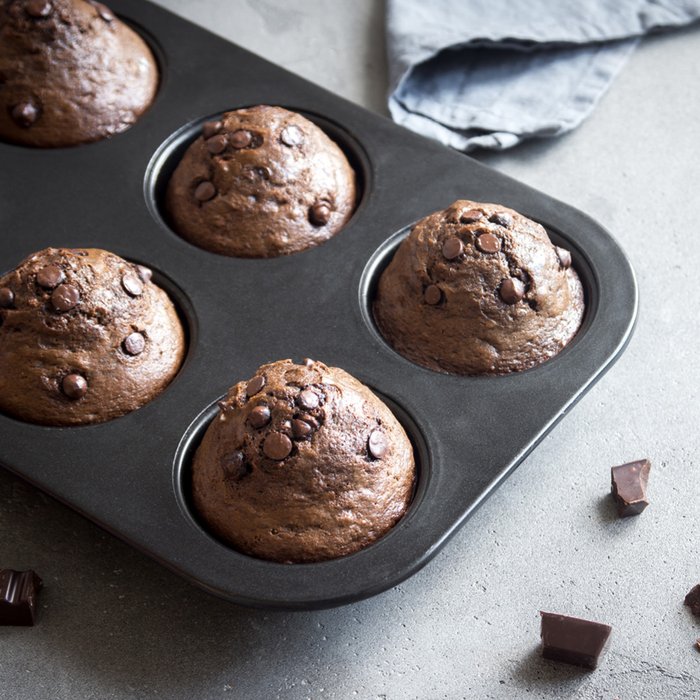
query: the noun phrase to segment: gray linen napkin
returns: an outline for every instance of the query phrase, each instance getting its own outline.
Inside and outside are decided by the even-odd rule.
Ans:
[[[559,135],[576,127],[592,110],[638,43],[640,36],[652,30],[683,25],[700,18],[700,0],[387,0],[387,32],[391,85],[389,108],[394,121],[464,152],[478,147],[505,149],[527,138]]]

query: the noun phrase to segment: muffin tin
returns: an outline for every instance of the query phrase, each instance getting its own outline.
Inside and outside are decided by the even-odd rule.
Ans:
[[[621,354],[631,334],[638,309],[634,274],[622,250],[602,227],[581,212],[343,100],[143,0],[114,0],[110,6],[149,41],[161,65],[162,81],[154,106],[132,129],[110,140],[70,149],[40,150],[0,143],[0,247],[4,269],[10,269],[28,254],[47,246],[100,247],[155,269],[155,281],[167,290],[180,309],[188,334],[188,353],[178,376],[160,396],[139,410],[105,424],[69,428],[42,427],[0,416],[0,463],[202,588],[243,605],[300,609],[327,607],[368,597],[397,584],[428,562],[478,507]],[[345,369],[376,391],[396,413],[414,442],[420,473],[413,504],[401,522],[378,542],[346,558],[316,564],[286,565],[246,557],[215,540],[198,521],[187,496],[191,456],[216,409],[216,402],[234,382],[249,378],[263,361],[308,356]],[[414,221],[461,198],[502,203],[545,225],[555,243],[570,249],[586,292],[587,310],[580,332],[558,357],[526,372],[499,377],[461,377],[436,373],[406,361],[385,343],[372,321],[371,302],[377,277]],[[202,122],[226,110],[256,104],[275,104],[306,114],[344,148],[360,176],[362,196],[354,217],[342,232],[319,247],[287,257],[259,260],[222,257],[192,246],[171,231],[160,207],[167,177]]]

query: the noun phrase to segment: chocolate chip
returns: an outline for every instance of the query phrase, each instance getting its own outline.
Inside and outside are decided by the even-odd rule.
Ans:
[[[266,381],[264,376],[258,375],[250,380],[247,384],[246,389],[246,393],[249,398],[255,395],[260,392],[265,385]]]
[[[137,265],[137,272],[140,279],[145,283],[149,282],[152,278],[153,273],[151,269],[145,266],[141,265]]]
[[[468,209],[460,213],[459,219],[460,223],[466,224],[475,222],[482,218],[483,216],[482,212],[478,210],[474,209]]]
[[[298,440],[306,438],[312,434],[314,428],[311,423],[301,419],[294,419],[291,426],[292,430],[293,437]]]
[[[62,269],[54,265],[50,265],[41,269],[37,272],[36,279],[37,283],[42,287],[46,289],[53,289],[65,280],[65,275]]]
[[[489,221],[503,227],[508,227],[512,225],[513,221],[512,216],[505,212],[497,212],[489,217]]]
[[[109,8],[103,4],[98,2],[93,2],[91,3],[97,11],[99,16],[105,21],[109,23],[115,20],[115,16]]]
[[[122,285],[125,291],[130,295],[135,297],[141,295],[144,290],[144,284],[140,277],[134,273],[128,272],[122,276]]]
[[[201,181],[197,186],[194,192],[194,196],[198,201],[203,202],[211,200],[216,194],[216,190],[214,186],[211,182],[207,181]]]
[[[525,293],[525,287],[522,281],[517,278],[508,278],[502,282],[499,292],[502,300],[509,305],[515,304],[521,300]]]
[[[383,431],[376,429],[370,435],[368,441],[368,448],[370,455],[376,459],[381,459],[387,453],[388,445],[386,437]]]
[[[249,181],[253,182],[260,179],[269,181],[272,176],[272,171],[267,166],[261,166],[245,165],[241,171],[241,176]]]
[[[444,243],[442,247],[442,254],[445,259],[452,260],[460,256],[463,251],[463,245],[461,240],[456,237],[449,237]]]
[[[284,460],[291,452],[293,447],[293,443],[287,435],[277,432],[272,432],[266,438],[263,445],[263,452],[268,458],[279,461]]]
[[[12,118],[19,127],[29,128],[36,122],[39,112],[36,106],[31,101],[25,101],[14,106],[11,112]]]
[[[250,145],[253,140],[253,136],[250,131],[244,129],[240,129],[230,134],[230,142],[233,147],[237,149],[241,149],[245,148]]]
[[[556,252],[561,265],[565,269],[571,267],[572,262],[572,258],[571,253],[567,250],[561,247],[555,246]]]
[[[313,391],[309,389],[305,389],[298,396],[296,401],[299,406],[307,410],[312,410],[318,407],[319,403],[319,398],[317,394]]]
[[[54,309],[58,312],[65,312],[70,310],[76,306],[80,300],[80,292],[76,286],[69,284],[60,284],[53,292],[51,296],[51,303]]]
[[[435,305],[439,304],[442,298],[442,293],[440,289],[437,285],[432,284],[425,288],[424,295],[424,300],[427,304],[431,305]]]
[[[14,294],[11,289],[4,287],[0,289],[0,308],[9,308],[13,305],[14,301]]]
[[[51,14],[53,8],[52,3],[47,0],[29,0],[25,5],[25,9],[28,15],[34,18],[44,18]]]
[[[498,252],[500,248],[500,241],[498,237],[490,233],[483,233],[476,238],[476,247],[481,251],[489,254]]]
[[[210,138],[216,134],[222,129],[223,125],[222,121],[213,121],[209,122],[204,122],[202,129],[202,133],[205,140]]]
[[[259,429],[263,427],[269,423],[271,419],[271,413],[269,408],[264,405],[260,405],[253,408],[248,417],[248,421],[254,428]]]
[[[141,354],[145,348],[146,341],[142,333],[136,332],[132,332],[123,342],[123,348],[125,353],[134,356]]]
[[[302,144],[304,140],[303,133],[299,128],[291,124],[283,129],[280,136],[282,143],[290,147],[298,146]]]
[[[208,150],[210,154],[215,155],[219,154],[226,150],[228,144],[228,140],[225,134],[220,134],[212,137],[208,139],[205,143]]]
[[[63,393],[69,398],[73,400],[77,400],[83,397],[87,393],[88,385],[86,379],[82,376],[78,374],[69,374],[63,378],[61,385]]]
[[[319,202],[310,207],[309,212],[309,221],[315,226],[324,226],[330,220],[331,214],[331,206],[326,202]]]
[[[237,450],[223,458],[221,466],[224,472],[225,477],[236,481],[240,480],[249,471],[246,469],[245,456],[241,450]]]

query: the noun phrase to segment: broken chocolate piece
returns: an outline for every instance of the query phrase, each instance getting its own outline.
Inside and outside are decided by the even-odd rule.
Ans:
[[[700,616],[700,583],[699,585],[694,586],[685,597],[684,602],[685,605],[690,607],[692,613],[697,616]]]
[[[42,582],[38,575],[32,570],[24,571],[17,571],[3,568],[0,572],[0,625],[33,626],[35,623],[38,592],[42,586]]]
[[[619,517],[625,517],[640,514],[649,504],[646,493],[651,463],[645,459],[616,466],[611,468],[611,492],[616,503]]]
[[[591,669],[596,668],[600,657],[605,649],[612,630],[609,625],[583,619],[541,611],[541,626],[542,654],[544,658],[576,665]]]

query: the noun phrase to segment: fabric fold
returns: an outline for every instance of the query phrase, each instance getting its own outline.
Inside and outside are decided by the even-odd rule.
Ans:
[[[514,146],[525,138],[555,136],[575,128],[594,108],[645,32],[687,24],[700,18],[700,0],[530,0],[526,3],[518,0],[432,0],[387,0],[387,31],[391,87],[388,106],[394,121],[464,152],[478,147],[501,149]]]

